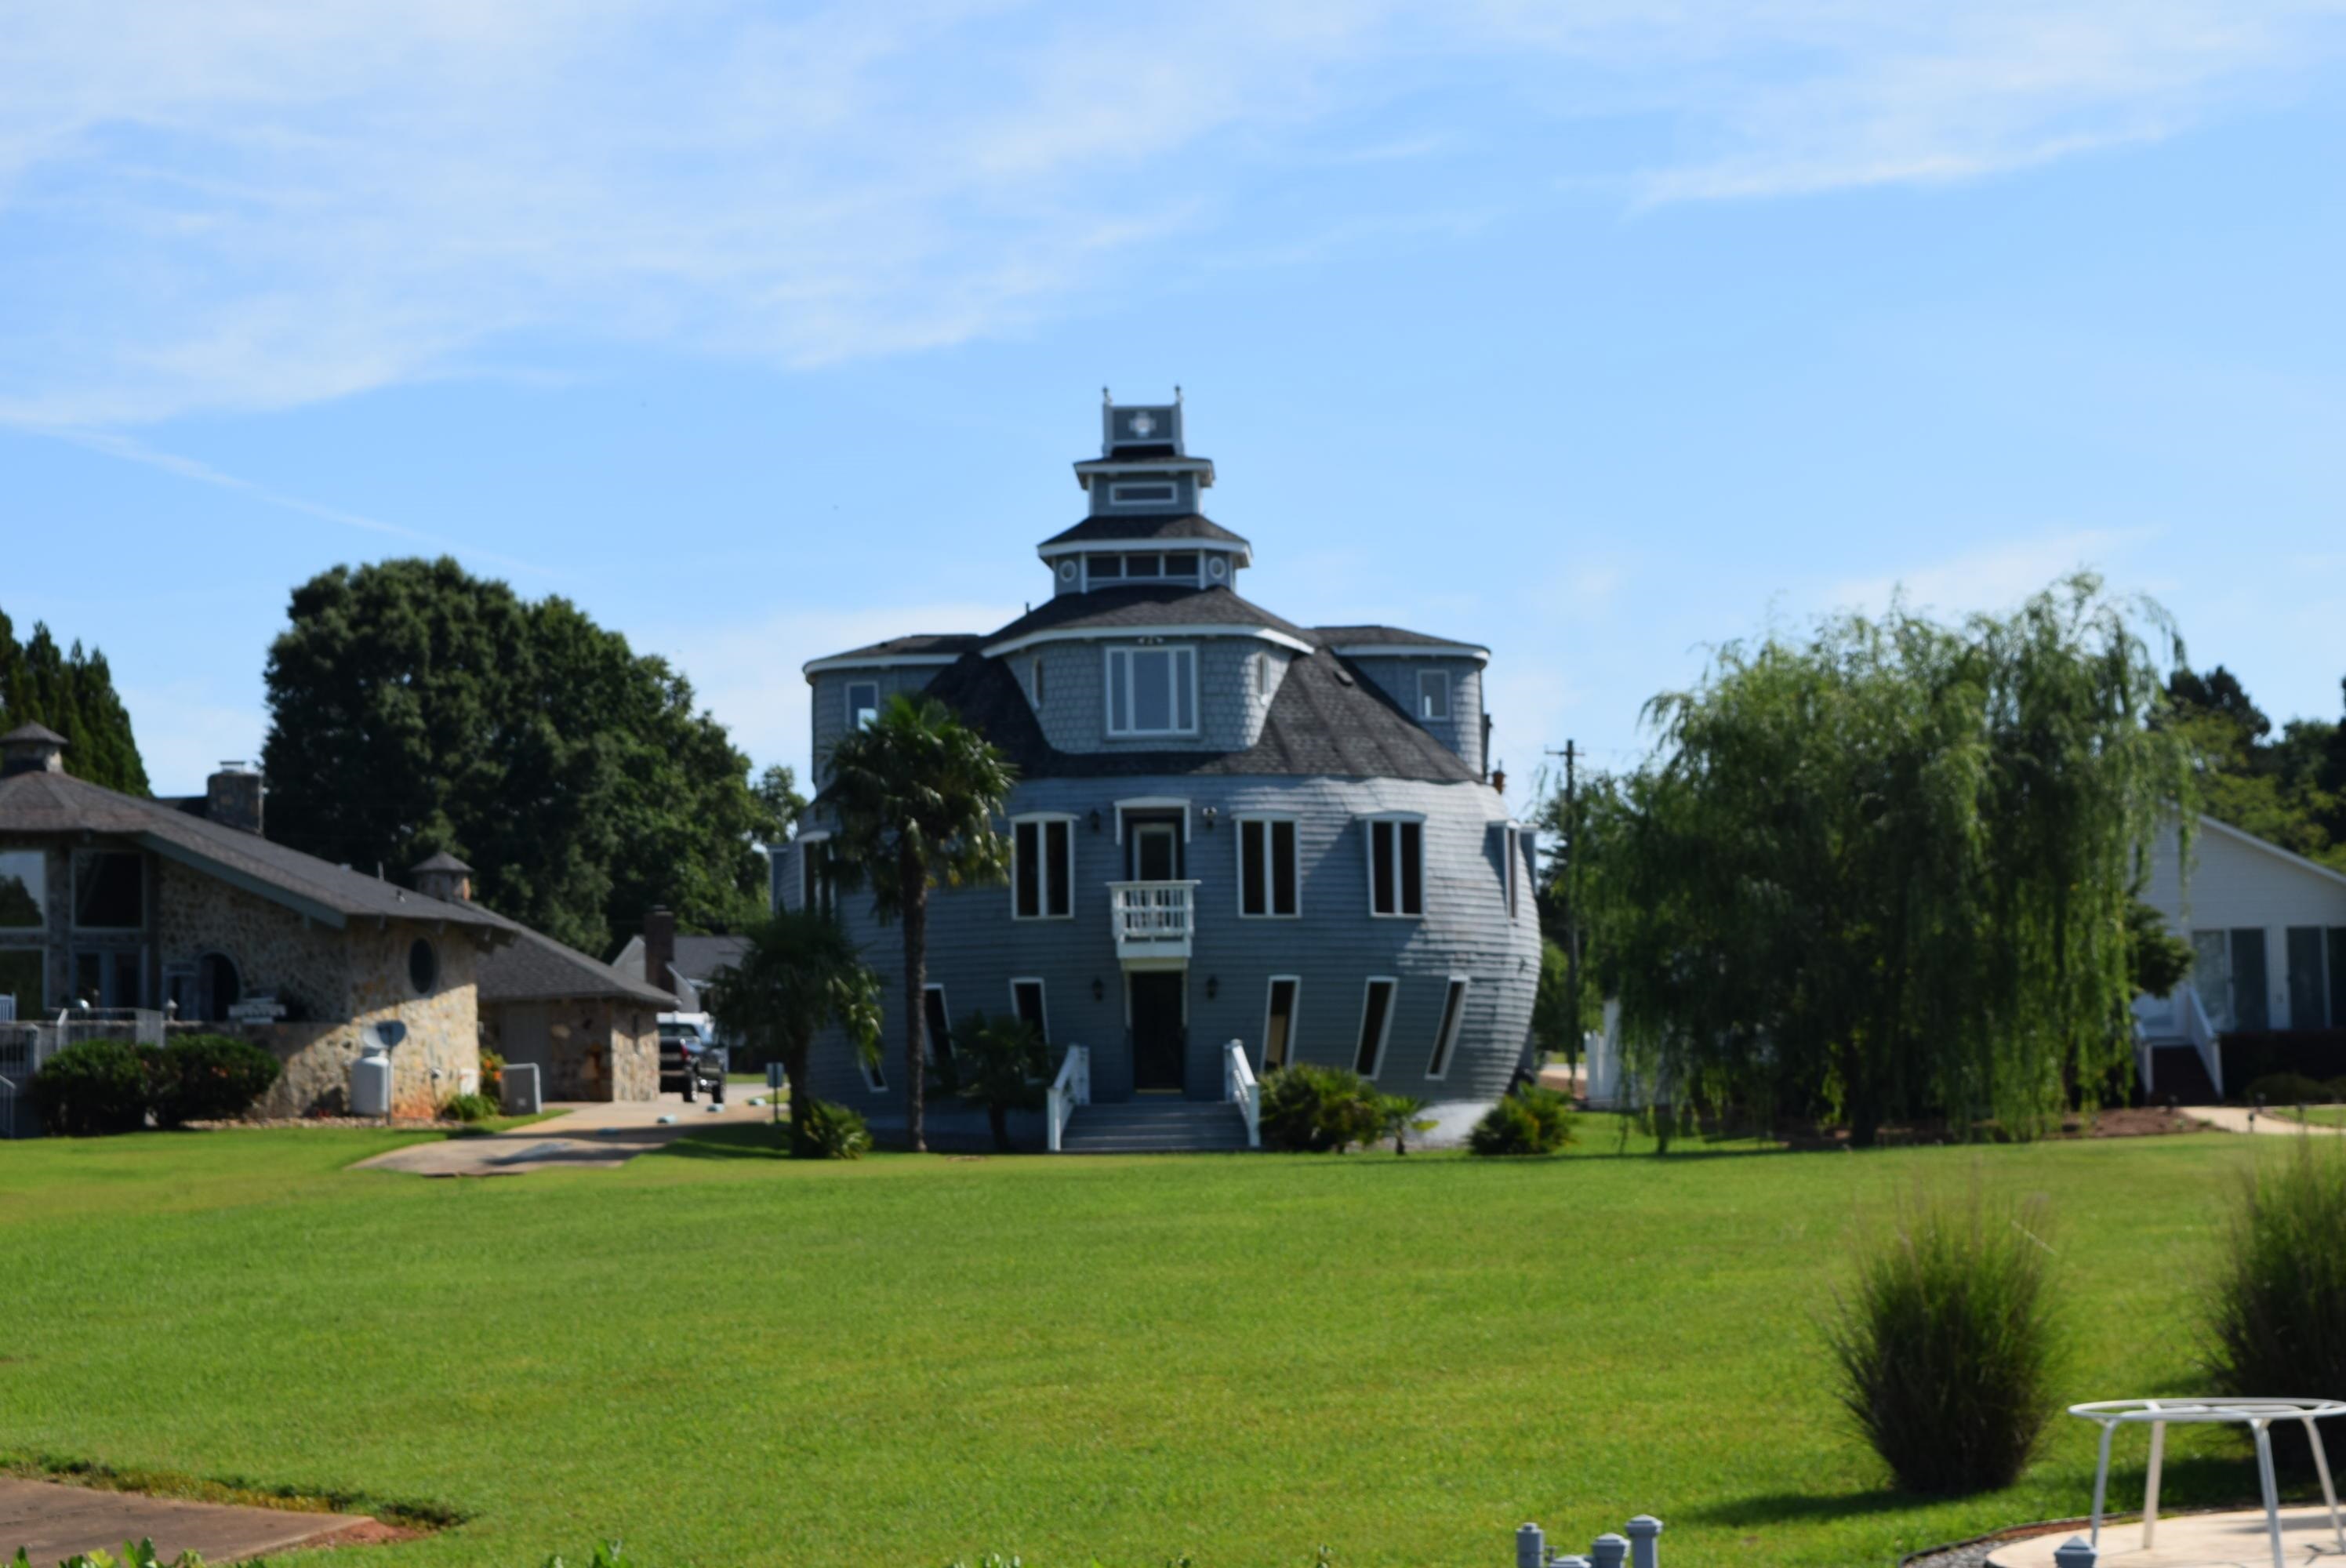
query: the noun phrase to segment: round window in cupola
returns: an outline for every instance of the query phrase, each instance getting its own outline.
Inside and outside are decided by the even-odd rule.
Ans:
[[[1223,556],[1217,555],[1209,558],[1208,565],[1209,575],[1218,581],[1225,577],[1228,572],[1228,564]]]
[[[1062,561],[1057,569],[1057,574],[1061,581],[1070,583],[1075,582],[1077,573],[1077,566],[1073,559]]]

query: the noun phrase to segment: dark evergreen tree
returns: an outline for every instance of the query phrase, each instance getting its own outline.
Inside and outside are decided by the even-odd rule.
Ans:
[[[39,723],[64,736],[68,743],[64,763],[73,776],[132,794],[145,795],[149,788],[127,709],[112,686],[110,669],[101,651],[85,649],[77,640],[68,651],[61,650],[46,625],[36,623],[30,640],[19,645],[8,616],[0,611],[0,733],[26,723]]]
[[[333,860],[396,871],[444,849],[473,864],[482,901],[580,949],[601,956],[655,904],[668,904],[688,928],[729,928],[760,917],[765,909],[765,867],[755,845],[780,840],[786,826],[749,778],[749,764],[711,716],[695,713],[691,685],[659,658],[641,656],[561,597],[525,602],[505,583],[474,577],[447,557],[335,568],[294,589],[290,626],[273,644],[266,674],[272,723],[264,751],[270,837]]]

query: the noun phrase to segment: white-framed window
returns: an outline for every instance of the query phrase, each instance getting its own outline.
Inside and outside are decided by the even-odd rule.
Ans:
[[[1046,1043],[1049,1038],[1045,980],[1040,977],[1015,977],[1009,982],[1014,1016],[1032,1026]]]
[[[931,983],[924,987],[923,1008],[924,1040],[926,1060],[933,1065],[950,1066],[953,1059],[953,1039],[949,1009],[945,987],[942,983]]]
[[[1289,1065],[1294,1055],[1294,1032],[1300,995],[1300,977],[1294,975],[1273,975],[1269,978],[1266,1004],[1266,1021],[1260,1063],[1260,1074]]]
[[[1072,584],[1076,582],[1079,568],[1076,561],[1073,559],[1063,559],[1056,567],[1056,575],[1062,583]]]
[[[1063,814],[1033,814],[1013,819],[1013,917],[1019,920],[1064,919],[1072,917],[1072,846],[1075,818]]]
[[[90,850],[75,851],[72,861],[74,887],[73,924],[79,931],[136,931],[145,925],[145,869],[143,857],[136,851]]]
[[[1374,1077],[1390,1032],[1398,981],[1391,976],[1371,976],[1365,983],[1354,1070],[1364,1077]]]
[[[1418,671],[1418,717],[1423,720],[1434,721],[1448,720],[1451,709],[1451,677],[1448,672],[1435,669],[1426,669]]]
[[[1393,918],[1421,917],[1423,913],[1423,821],[1420,817],[1397,815],[1371,818],[1366,823],[1371,915]]]
[[[1208,575],[1214,580],[1219,582],[1227,576],[1229,569],[1228,562],[1221,554],[1214,554],[1207,563]]]
[[[1109,486],[1109,504],[1119,506],[1170,506],[1177,501],[1178,490],[1176,483],[1170,479],[1113,482]]]
[[[1194,647],[1153,646],[1106,649],[1107,693],[1107,733],[1113,737],[1191,735],[1197,732],[1196,656]]]
[[[879,707],[879,685],[872,681],[848,682],[845,692],[845,701],[847,728],[852,730],[866,729],[876,718]]]
[[[1260,651],[1251,657],[1253,694],[1259,701],[1269,702],[1271,693],[1270,680],[1271,675],[1270,654],[1267,651]]]
[[[1088,577],[1094,581],[1119,581],[1124,575],[1122,555],[1095,555],[1086,557]]]
[[[1470,977],[1454,974],[1448,978],[1443,1008],[1426,1071],[1428,1079],[1441,1080],[1445,1074],[1462,1026]]]
[[[0,850],[0,929],[44,930],[47,921],[46,852],[40,850]]]
[[[1045,705],[1046,698],[1046,662],[1043,655],[1037,654],[1031,660],[1029,677],[1029,693],[1034,706],[1039,712]]]
[[[831,874],[829,861],[831,835],[826,831],[801,832],[798,838],[801,877],[801,911],[830,916],[834,913],[833,879]]]
[[[76,1001],[101,1008],[132,1008],[144,1006],[145,951],[143,947],[81,950],[71,955]]]
[[[1511,921],[1520,918],[1520,887],[1525,871],[1525,852],[1528,839],[1525,830],[1510,822],[1503,830],[1503,891],[1506,915]]]
[[[1290,818],[1243,816],[1237,820],[1235,835],[1239,862],[1239,913],[1242,917],[1295,918],[1300,912],[1300,867],[1297,821]]]
[[[885,1049],[884,1045],[879,1054],[870,1058],[858,1054],[858,1065],[868,1089],[874,1093],[886,1093],[889,1087],[884,1065]]]

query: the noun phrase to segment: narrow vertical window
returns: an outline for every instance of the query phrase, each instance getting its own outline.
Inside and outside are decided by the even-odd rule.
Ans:
[[[1413,818],[1372,818],[1368,823],[1369,872],[1372,914],[1381,916],[1422,916],[1423,910],[1423,822]]]
[[[1274,976],[1270,979],[1266,1022],[1260,1067],[1264,1074],[1287,1066],[1292,1054],[1292,1035],[1300,981],[1295,976]]]
[[[1296,824],[1292,820],[1249,817],[1239,820],[1240,915],[1253,917],[1290,917],[1297,914],[1299,875],[1296,861]]]
[[[930,984],[925,988],[923,1014],[926,1035],[927,1060],[932,1063],[950,1069],[953,1064],[953,1044],[945,989],[942,984]]]
[[[1043,907],[1042,893],[1043,860],[1040,850],[1040,822],[1032,820],[1016,822],[1014,828],[1014,857],[1015,915],[1022,919],[1040,918]]]
[[[1463,1021],[1464,1009],[1469,981],[1465,976],[1452,976],[1447,984],[1443,1006],[1426,1073],[1428,1078],[1440,1079],[1445,1074]]]
[[[1015,1015],[1034,1029],[1038,1036],[1047,1041],[1048,1030],[1044,981],[1040,978],[1018,978],[1012,981],[1011,984]]]
[[[1397,982],[1389,976],[1369,979],[1366,985],[1354,1070],[1364,1077],[1373,1077],[1378,1068],[1391,1021],[1392,1007]]]
[[[1031,696],[1034,706],[1039,710],[1044,707],[1046,699],[1045,659],[1038,654],[1032,659],[1030,684]]]
[[[1523,837],[1520,830],[1511,825],[1504,829],[1503,836],[1503,885],[1505,911],[1510,921],[1515,920],[1519,913],[1519,860],[1523,852]]]
[[[1072,912],[1072,830],[1070,820],[1063,817],[1035,816],[1014,819],[1012,839],[1013,918],[1023,920],[1066,917]]]
[[[866,728],[876,720],[879,704],[879,688],[876,682],[852,682],[846,687],[847,727],[853,731]]]
[[[1046,911],[1052,917],[1066,917],[1071,913],[1072,865],[1072,842],[1071,823],[1065,820],[1050,820],[1044,824],[1045,854],[1043,859],[1047,881],[1045,901]]]
[[[1300,870],[1297,842],[1297,825],[1293,820],[1275,820],[1270,823],[1271,911],[1274,915],[1295,916],[1300,911]]]
[[[1451,695],[1451,678],[1447,672],[1436,670],[1419,671],[1418,679],[1419,699],[1419,718],[1424,720],[1446,720],[1450,715]]]
[[[1422,915],[1423,907],[1423,823],[1404,821],[1398,824],[1398,851],[1401,890],[1401,913],[1404,915]]]
[[[1393,862],[1396,823],[1385,820],[1371,822],[1371,888],[1372,914],[1392,915],[1397,913],[1396,891]]]
[[[801,908],[805,911],[831,915],[833,908],[832,882],[828,858],[828,835],[803,836],[799,840],[801,874]]]
[[[1270,661],[1268,652],[1259,652],[1253,657],[1255,694],[1259,700],[1267,700],[1270,695]]]
[[[1239,840],[1240,854],[1240,911],[1242,915],[1260,916],[1269,912],[1265,846],[1269,824],[1260,820],[1243,820],[1239,825]]]
[[[1173,727],[1177,732],[1188,733],[1196,728],[1195,710],[1194,650],[1186,647],[1173,650],[1170,673],[1174,692],[1175,719]]]
[[[1108,665],[1109,729],[1111,734],[1127,734],[1132,730],[1128,686],[1132,658],[1127,650],[1114,649],[1107,654]]]

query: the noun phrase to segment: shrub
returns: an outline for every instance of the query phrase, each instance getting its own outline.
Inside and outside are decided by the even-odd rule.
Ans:
[[[483,1094],[457,1094],[443,1103],[440,1113],[442,1119],[470,1123],[494,1118],[502,1113],[498,1103]]]
[[[2242,1176],[2202,1310],[2208,1365],[2218,1392],[2235,1397],[2283,1392],[2326,1396],[2346,1395],[2346,1141],[2300,1136],[2283,1159],[2266,1158]],[[2277,1422],[2272,1430],[2276,1456],[2301,1471],[2310,1460],[2300,1426]]]
[[[2250,1082],[2242,1093],[2245,1100],[2252,1105],[2260,1101],[2268,1106],[2329,1103],[2335,1096],[2332,1085],[2296,1072],[2280,1072],[2262,1075]]]
[[[1264,1144],[1273,1148],[1303,1152],[1341,1151],[1352,1145],[1367,1145],[1378,1137],[1384,1123],[1381,1097],[1372,1084],[1357,1074],[1342,1068],[1298,1064],[1270,1072],[1262,1082],[1260,1126]]]
[[[483,1048],[479,1053],[479,1093],[502,1106],[503,1101],[502,1073],[507,1062],[499,1053]]]
[[[1534,1084],[1524,1084],[1494,1104],[1470,1132],[1467,1146],[1477,1156],[1511,1156],[1546,1155],[1559,1150],[1574,1141],[1576,1114],[1568,1098],[1561,1093]]]
[[[53,1135],[82,1136],[141,1130],[147,1125],[148,1067],[143,1052],[128,1041],[100,1039],[70,1044],[45,1063],[33,1079],[45,1126]]]
[[[282,1069],[273,1054],[253,1042],[230,1036],[195,1034],[176,1037],[159,1053],[149,1053],[148,1093],[158,1126],[174,1127],[189,1121],[229,1119],[241,1115],[275,1083]]]
[[[791,1124],[790,1151],[793,1157],[817,1159],[856,1159],[872,1147],[872,1137],[864,1119],[853,1109],[826,1101],[810,1100],[804,1125]]]
[[[1038,1108],[1046,1099],[1046,1079],[1050,1072],[1046,1046],[1040,1033],[1032,1024],[1013,1015],[989,1016],[979,1011],[967,1015],[955,1034],[954,1054],[962,1077],[956,1090],[961,1097],[984,1105],[995,1150],[1005,1153],[1013,1149],[1007,1128],[1007,1114],[1013,1110]]]
[[[1954,1497],[2007,1486],[2025,1470],[2056,1407],[2054,1390],[2059,1351],[2044,1216],[2038,1205],[2017,1207],[1991,1204],[1975,1190],[1965,1202],[1917,1197],[1902,1204],[1888,1231],[1861,1244],[1851,1282],[1824,1329],[1838,1375],[1840,1400],[1905,1490]]]
[[[126,1543],[119,1559],[102,1550],[76,1553],[60,1563],[57,1568],[202,1568],[204,1559],[192,1550],[184,1551],[167,1565],[159,1557],[151,1539],[143,1539],[136,1543]],[[29,1557],[26,1549],[19,1546],[12,1568],[31,1568]]]

